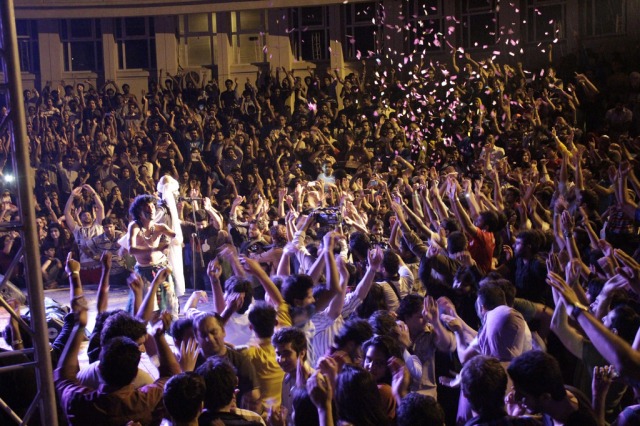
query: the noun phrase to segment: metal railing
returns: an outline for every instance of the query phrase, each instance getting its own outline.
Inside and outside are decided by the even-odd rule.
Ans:
[[[27,424],[36,410],[40,410],[40,418],[43,425],[57,426],[56,407],[47,323],[45,317],[44,296],[39,260],[37,230],[35,216],[35,204],[33,193],[35,182],[29,158],[29,140],[26,133],[26,121],[22,95],[22,85],[13,0],[2,0],[0,6],[0,54],[4,79],[0,84],[0,96],[4,97],[7,108],[7,114],[0,123],[0,135],[7,131],[10,139],[10,150],[6,153],[14,171],[18,211],[18,220],[0,223],[0,232],[14,231],[19,233],[22,245],[0,283],[0,287],[5,285],[21,258],[24,268],[31,319],[28,325],[0,296],[0,304],[19,324],[22,332],[29,334],[34,348],[14,353],[26,355],[25,362],[0,368],[0,381],[3,373],[24,368],[35,368],[38,391],[22,419],[1,399],[0,406],[18,424]]]

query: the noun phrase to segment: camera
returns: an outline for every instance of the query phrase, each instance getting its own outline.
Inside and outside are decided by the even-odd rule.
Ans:
[[[251,253],[252,254],[259,254],[263,252],[265,248],[264,244],[259,242],[256,242],[247,247],[247,252]]]
[[[325,207],[323,208],[318,208],[314,210],[315,217],[318,224],[322,226],[331,226],[341,224],[343,219],[342,214],[339,207]]]

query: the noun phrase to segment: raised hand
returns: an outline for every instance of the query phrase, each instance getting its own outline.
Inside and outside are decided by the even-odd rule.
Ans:
[[[422,314],[425,319],[430,323],[438,321],[438,306],[432,296],[425,296],[423,303],[423,309]]]
[[[617,268],[617,273],[626,280],[633,291],[640,296],[640,263],[636,262],[633,258],[623,251],[619,249],[614,249],[613,253],[615,257],[622,265],[621,267]]]
[[[80,263],[76,260],[73,259],[71,251],[70,253],[69,251],[66,262],[65,270],[67,274],[71,275],[74,273],[79,273],[80,271]]]
[[[462,323],[460,318],[459,317],[446,314],[442,313],[440,317],[443,323],[453,332],[458,332],[462,330]]]
[[[314,405],[318,408],[324,409],[331,404],[333,397],[333,390],[330,382],[322,373],[316,372],[306,381],[306,386],[308,394]]]
[[[199,347],[196,338],[190,338],[187,340],[182,340],[180,347],[180,358],[179,363],[181,368],[183,372],[193,371],[195,367],[198,356],[199,351]]]
[[[239,260],[242,267],[249,273],[253,275],[256,275],[262,271],[260,264],[256,261],[244,255],[240,255],[242,256],[239,256]]]
[[[141,276],[134,272],[132,272],[130,276],[127,279],[127,284],[132,291],[132,292],[142,294],[143,292],[144,286],[144,282]]]
[[[403,360],[396,357],[391,357],[387,364],[392,374],[392,388],[394,396],[402,398],[408,391],[410,383],[410,374]]]
[[[382,264],[383,258],[383,252],[380,247],[375,247],[377,248],[370,249],[368,253],[368,258],[369,266],[375,271],[379,271]]]
[[[217,258],[216,259],[212,259],[208,264],[207,269],[207,274],[211,280],[212,279],[219,280],[222,273],[222,268]]]
[[[572,306],[579,302],[578,296],[575,292],[565,281],[560,275],[554,272],[549,271],[547,277],[547,283],[557,290],[559,295],[562,296],[563,300],[565,301],[567,306]]]
[[[104,250],[100,258],[100,261],[104,269],[109,270],[111,269],[112,265],[112,254],[110,251]]]

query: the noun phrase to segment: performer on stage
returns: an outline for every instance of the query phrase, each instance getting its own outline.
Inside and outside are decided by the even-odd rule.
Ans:
[[[185,283],[183,263],[183,234],[176,203],[176,198],[179,193],[179,182],[169,175],[164,175],[159,181],[157,185],[157,190],[160,200],[155,219],[156,223],[162,223],[168,226],[176,235],[170,240],[167,255],[169,264],[173,272],[172,274],[174,279],[176,296],[179,297],[183,295],[185,291]]]
[[[165,224],[156,222],[156,206],[157,198],[151,195],[145,194],[136,197],[129,208],[133,221],[129,224],[127,236],[129,251],[136,260],[135,271],[145,280],[145,290],[153,279],[156,272],[169,265],[168,259],[165,250],[169,248],[171,240],[176,237],[176,233]],[[168,282],[160,286],[156,300],[158,309],[170,311],[171,315],[177,318],[179,308],[178,301],[175,291],[173,279],[170,275]],[[130,292],[127,308],[128,313],[134,313],[133,293]]]

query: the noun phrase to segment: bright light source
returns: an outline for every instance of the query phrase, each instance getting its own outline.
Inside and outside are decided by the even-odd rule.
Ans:
[[[5,183],[6,182],[13,182],[15,179],[16,178],[12,175],[8,174],[4,176]]]

